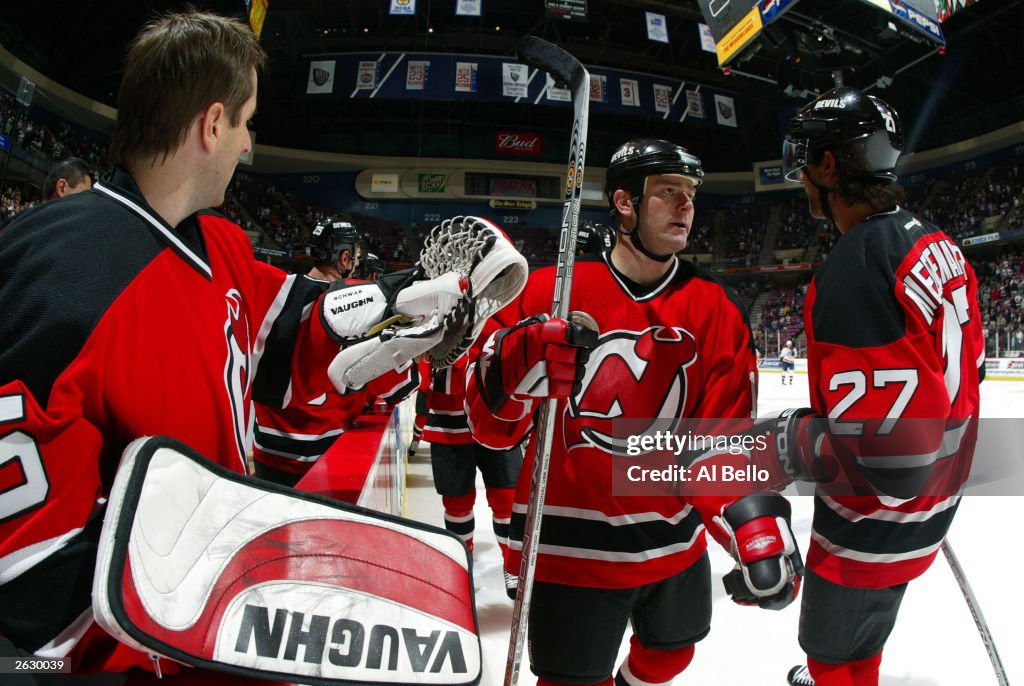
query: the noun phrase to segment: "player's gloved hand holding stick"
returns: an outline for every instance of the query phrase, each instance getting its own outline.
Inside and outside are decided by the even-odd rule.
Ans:
[[[781,488],[793,481],[800,481],[820,483],[834,480],[838,473],[838,465],[829,440],[828,419],[809,408],[793,408],[760,416],[754,423],[754,433],[768,431],[773,439],[768,446],[769,455],[774,451],[774,459],[768,459],[759,465],[767,468],[772,477],[771,489]]]
[[[587,315],[572,313],[569,321],[542,314],[527,318],[510,328],[497,331],[484,350],[476,368],[482,382],[479,386],[482,396],[491,412],[501,418],[519,418],[534,410],[533,401],[548,398],[568,398],[578,390],[590,351],[596,346],[598,335],[596,330],[579,322]],[[510,412],[519,417],[510,417]]]
[[[777,610],[786,607],[796,598],[804,571],[802,560],[790,526],[791,506],[784,496],[773,492],[750,494],[723,508],[719,516],[713,517],[707,528],[714,538],[730,552],[736,561],[736,568],[724,577],[723,584],[731,597],[736,603]]]

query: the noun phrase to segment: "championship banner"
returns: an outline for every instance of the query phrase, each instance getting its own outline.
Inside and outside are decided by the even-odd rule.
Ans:
[[[549,73],[545,73],[546,79],[545,94],[546,100],[567,102],[571,102],[571,93],[569,89],[556,86],[554,79]]]
[[[647,28],[647,36],[649,40],[657,42],[669,43],[669,39],[666,19],[665,15],[651,12],[645,12]]]
[[[482,0],[458,0],[455,13],[458,16],[482,16]]]
[[[607,77],[604,75],[592,74],[590,76],[589,100],[592,102],[599,102],[604,103],[608,102],[607,87]]]
[[[653,84],[655,110],[660,113],[667,115],[670,111],[671,107],[672,90],[671,86],[660,84]]]
[[[528,76],[529,68],[527,65],[514,63],[503,63],[503,71],[502,92],[503,96],[519,98],[527,97],[528,93]]]
[[[700,119],[706,118],[702,94],[697,90],[686,90],[687,109],[683,117],[687,116]]]
[[[392,15],[415,15],[415,0],[391,0],[389,14]]]
[[[307,94],[332,93],[334,86],[334,77],[336,65],[336,60],[311,61],[306,91]]]
[[[372,90],[376,88],[378,77],[378,61],[360,61],[357,71],[356,84],[355,86],[356,90]]]
[[[640,104],[638,90],[638,81],[631,79],[620,79],[620,86],[621,102],[623,106],[638,107]]]
[[[410,60],[407,65],[406,90],[423,90],[428,76],[430,61]]]
[[[698,31],[702,50],[713,54],[717,52],[715,46],[715,41],[710,28],[706,23],[698,23]]]
[[[715,103],[716,119],[718,124],[734,128],[738,126],[737,121],[735,103],[733,98],[725,95],[715,94],[714,99]]]
[[[459,92],[466,92],[477,93],[477,80],[478,64],[470,62],[456,62],[455,85],[454,91]]]

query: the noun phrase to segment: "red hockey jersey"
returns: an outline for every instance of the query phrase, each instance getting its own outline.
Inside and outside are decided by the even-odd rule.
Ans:
[[[302,318],[303,311],[318,299],[326,285],[293,276],[254,260],[248,237],[234,224],[216,214],[193,215],[174,228],[166,224],[145,202],[130,175],[118,170],[111,181],[98,183],[93,190],[39,206],[18,217],[0,235],[0,439],[5,454],[0,460],[0,632],[21,649],[48,656],[73,655],[73,671],[120,669],[150,662],[145,656],[97,636],[90,609],[91,579],[105,497],[124,447],[136,437],[161,433],[178,439],[223,465],[244,473],[252,429],[252,399],[279,405],[289,390],[293,399],[312,399],[332,390],[325,370],[338,348],[315,317]]]
[[[302,403],[291,397],[285,407],[278,409],[259,402],[255,403],[256,424],[253,457],[255,461],[271,468],[302,477],[365,409],[366,404],[380,398],[390,406],[399,403],[415,391],[419,383],[418,367],[410,362],[401,371],[391,371],[372,381],[366,388],[341,395],[335,392],[328,392]]]
[[[809,288],[805,304],[809,378],[812,408],[830,418],[832,443],[845,464],[855,465],[848,479],[860,486],[854,495],[839,482],[818,488],[808,563],[816,573],[838,584],[860,587],[885,587],[909,581],[924,572],[934,558],[959,504],[958,491],[969,469],[979,408],[979,372],[984,369],[984,348],[977,302],[977,284],[971,268],[951,238],[903,209],[872,216],[842,236]]]
[[[448,368],[432,371],[430,386],[426,393],[427,416],[422,433],[422,439],[428,442],[449,445],[467,445],[474,442],[468,423],[465,408],[466,376],[469,356],[464,356]]]
[[[601,339],[590,355],[581,391],[567,402],[559,400],[536,572],[538,580],[582,586],[613,588],[635,587],[669,577],[688,567],[707,550],[702,515],[718,514],[722,505],[734,498],[681,497],[671,488],[646,495],[615,497],[612,481],[613,461],[626,459],[623,443],[611,424],[622,417],[655,421],[659,418],[750,418],[755,405],[757,376],[751,335],[745,309],[732,292],[687,260],[675,259],[665,277],[649,287],[633,283],[606,262],[607,256],[577,260],[569,309],[588,313],[597,321]],[[480,374],[472,373],[467,395],[473,434],[483,444],[497,449],[515,446],[533,428],[533,412],[506,420],[491,414],[480,394]],[[506,328],[529,316],[550,311],[555,275],[553,266],[533,272],[522,295],[494,318],[497,324]],[[518,572],[536,435],[532,436],[516,493],[506,569]],[[484,366],[493,349],[487,345],[477,366]]]

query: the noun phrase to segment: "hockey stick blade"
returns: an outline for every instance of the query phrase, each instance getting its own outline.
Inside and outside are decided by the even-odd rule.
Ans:
[[[559,87],[576,88],[585,76],[586,71],[577,59],[562,49],[551,43],[534,36],[525,36],[518,41],[516,45],[517,58],[528,65],[551,74]]]

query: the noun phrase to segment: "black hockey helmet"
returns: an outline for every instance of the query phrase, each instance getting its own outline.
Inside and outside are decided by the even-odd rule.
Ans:
[[[786,179],[799,182],[801,169],[825,149],[850,144],[851,148],[859,152],[871,179],[890,183],[896,180],[895,169],[904,142],[902,126],[897,114],[886,102],[850,87],[841,87],[829,91],[805,106],[792,118],[783,146],[783,169]]]
[[[615,243],[615,231],[609,226],[597,223],[590,220],[582,220],[579,225],[576,245],[578,254],[599,254],[614,247]]]
[[[364,279],[368,279],[375,274],[377,278],[385,274],[385,269],[383,261],[377,254],[370,252],[366,252],[360,258],[358,273],[359,278]]]
[[[681,146],[660,139],[638,138],[625,142],[613,153],[607,171],[605,188],[610,206],[614,209],[613,196],[615,191],[621,188],[629,191],[636,203],[642,198],[646,176],[660,174],[681,174],[692,178],[695,184],[699,186],[703,179],[704,174],[700,160]]]
[[[342,250],[349,249],[354,254],[360,240],[357,230],[351,223],[340,219],[326,218],[316,224],[311,233],[309,244],[309,254],[317,264],[321,264],[336,261]]]

